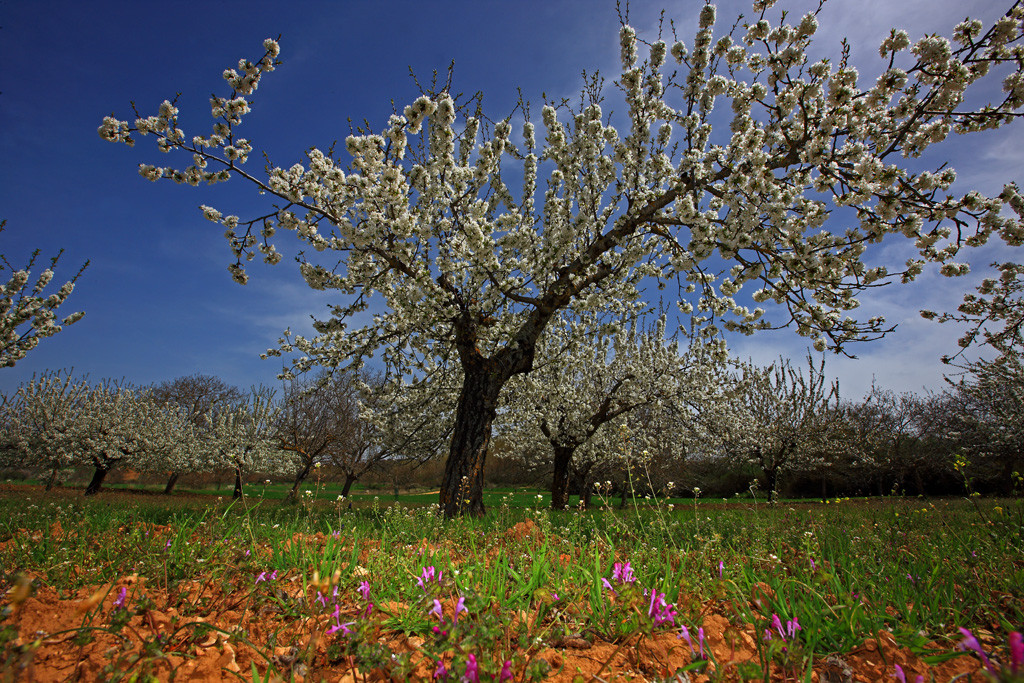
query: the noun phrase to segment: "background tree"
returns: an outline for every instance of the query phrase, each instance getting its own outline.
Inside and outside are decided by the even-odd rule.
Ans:
[[[77,312],[67,316],[58,323],[56,309],[64,303],[73,291],[75,283],[90,262],[86,261],[72,279],[64,284],[54,293],[44,296],[43,293],[51,282],[63,250],[50,259],[50,266],[37,276],[30,290],[28,285],[32,280],[32,271],[40,252],[36,249],[23,269],[13,267],[5,255],[0,254],[0,273],[6,270],[10,272],[9,280],[4,284],[0,284],[0,367],[12,367],[37,345],[42,338],[51,336],[81,319],[85,313]],[[0,222],[0,234],[6,228],[6,220]]]
[[[124,121],[107,116],[98,132],[105,139],[133,144],[136,136],[153,134],[161,151],[184,152],[188,167],[140,166],[143,177],[198,185],[243,176],[275,204],[246,220],[203,206],[206,217],[223,225],[236,261],[229,267],[237,281],[246,282],[245,261],[260,252],[269,264],[281,260],[272,240],[278,229],[293,231],[313,252],[300,257],[300,273],[311,288],[337,290],[344,300],[316,325],[316,338],[286,335],[270,354],[300,353],[285,373],[360,362],[374,352],[399,365],[408,355],[458,357],[462,382],[439,501],[445,514],[481,513],[484,463],[502,390],[513,376],[531,371],[542,336],[560,311],[618,313],[637,299],[644,279],[680,283],[680,309],[713,332],[717,324],[746,333],[793,324],[821,350],[879,336],[886,331],[884,319],[853,320],[857,293],[895,278],[911,281],[932,260],[949,276],[967,271],[955,260],[961,245],[983,243],[994,233],[1013,244],[1022,241],[1021,221],[1000,215],[1020,195],[1008,184],[999,198],[949,193],[956,173],[941,162],[933,172],[903,163],[954,133],[972,133],[1011,122],[1024,102],[1024,63],[1016,50],[1024,8],[1018,4],[990,27],[968,20],[954,27],[951,40],[932,34],[913,44],[906,32],[894,30],[880,48],[883,73],[874,84],[862,88],[844,45],[837,58],[812,62],[806,53],[819,24],[813,11],[795,23],[758,1],[751,19],[715,36],[715,6],[702,6],[691,50],[681,40],[652,37],[641,61],[636,31],[625,23],[620,30],[622,71],[616,85],[622,134],[604,112],[602,80],[588,78],[577,104],[549,102],[541,110],[546,144],[538,151],[529,105],[522,103],[521,143],[514,140],[511,118],[487,119],[478,98],[453,98],[450,81],[435,83],[377,133],[361,129],[344,141],[348,158],[311,148],[304,163],[281,168],[268,163],[264,176],[244,169],[254,146],[239,130],[261,78],[278,64],[279,44],[269,38],[259,59],[222,72],[230,92],[212,99],[213,130],[207,135],[186,134],[179,126],[178,107],[166,100],[155,115]],[[865,249],[889,235],[909,236],[920,253],[900,273],[864,264]],[[1007,73],[1003,98],[986,103],[970,86]],[[781,317],[770,321],[735,297],[750,286],[756,302],[773,300]],[[712,128],[717,99],[728,99],[733,113],[728,130]],[[831,214],[826,198],[855,220],[823,230]],[[522,167],[522,190],[513,195],[505,160]],[[372,305],[373,321],[352,331],[348,321]]]
[[[85,495],[93,495],[99,492],[106,477],[113,468],[121,467],[150,472],[162,472],[177,470],[186,463],[195,459],[197,446],[194,431],[186,413],[156,400],[150,391],[108,380],[92,387],[86,395],[74,429],[74,452],[78,463],[94,467],[94,474],[85,491]]]
[[[833,416],[839,405],[839,382],[825,383],[824,358],[816,368],[812,356],[808,356],[806,374],[784,358],[766,368],[749,367],[744,382],[745,392],[744,407],[749,423],[734,436],[737,440],[735,447],[744,452],[749,460],[763,471],[767,492],[774,497],[778,494],[781,476],[787,472],[815,469],[831,461],[835,454],[833,446],[839,435],[835,430],[840,426]]]
[[[211,467],[229,469],[235,474],[233,499],[242,498],[245,473],[254,471],[284,475],[292,475],[297,463],[292,453],[281,450],[276,442],[277,422],[280,409],[274,399],[274,391],[265,387],[253,387],[245,401],[228,410],[214,411],[207,414],[207,424],[201,435],[200,445]]]
[[[73,465],[84,402],[90,390],[86,379],[74,379],[70,371],[44,373],[21,385],[11,398],[4,397],[3,408],[4,426],[0,448],[8,465],[25,464],[50,472],[44,489],[51,490],[60,470]]]
[[[231,409],[245,400],[245,395],[238,387],[228,384],[216,376],[197,373],[164,382],[152,388],[152,394],[155,400],[172,405],[185,412],[194,428],[198,430],[204,429],[207,423],[207,417],[211,412]],[[171,472],[164,491],[166,495],[173,491],[181,472]]]
[[[661,318],[645,330],[642,319],[613,335],[602,335],[601,324],[570,321],[553,328],[544,339],[534,370],[512,382],[506,397],[510,418],[520,425],[519,435],[522,440],[543,440],[551,451],[546,461],[554,463],[551,489],[553,510],[567,508],[575,452],[608,425],[623,422],[619,418],[646,407],[641,433],[646,436],[656,424],[663,424],[669,412],[676,420],[692,410],[711,412],[729,389],[724,372],[726,356],[723,342],[695,343],[681,356],[677,342],[666,340],[665,319]],[[647,439],[648,446],[655,448],[657,439]],[[589,331],[578,330],[581,325],[588,327]],[[590,338],[590,344],[579,341]]]
[[[291,379],[285,386],[282,408],[277,419],[275,436],[278,448],[293,454],[298,464],[293,485],[288,494],[289,499],[296,499],[300,486],[317,463],[323,466],[327,461],[329,451],[336,447],[336,443],[350,438],[350,433],[358,430],[358,411],[355,400],[352,375],[347,372],[334,374],[324,370],[315,377]]]

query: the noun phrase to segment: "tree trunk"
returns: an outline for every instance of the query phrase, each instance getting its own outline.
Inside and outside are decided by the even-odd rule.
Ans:
[[[464,378],[458,405],[450,449],[439,494],[439,502],[442,513],[447,518],[468,514],[481,515],[485,512],[482,497],[484,464],[491,436],[492,423],[495,416],[498,394],[510,375],[493,371],[490,362],[471,363],[468,368],[464,362]]]
[[[50,475],[45,486],[45,491],[50,491],[53,487],[59,471],[59,468],[55,467],[52,470]]]
[[[165,487],[164,494],[168,495],[172,493],[180,475],[180,473],[176,472],[172,472],[167,483]]]
[[[101,467],[97,466],[95,469],[94,474],[90,482],[85,491],[86,496],[94,495],[100,491],[102,483],[110,469],[109,467]]]
[[[583,491],[581,495],[581,499],[584,509],[591,509],[592,487],[590,486],[584,486]]]
[[[554,471],[551,492],[551,509],[560,511],[568,507],[569,497],[569,479],[571,460],[576,447],[572,446],[553,444],[554,458]]]
[[[312,466],[312,457],[306,460],[304,467],[298,473],[292,487],[286,497],[288,501],[295,501],[298,497],[298,490],[303,481],[307,478]]]
[[[233,495],[233,499],[240,499],[242,496],[242,480],[241,469],[236,467],[235,472],[235,478]]]
[[[345,481],[341,495],[346,498],[349,496],[349,493],[353,484],[358,478],[358,477],[351,473],[346,472],[346,476]],[[395,495],[397,499],[397,485],[396,483],[395,488]]]
[[[773,503],[778,499],[778,476],[779,472],[777,467],[765,468],[765,473],[767,481],[767,490],[769,497],[769,501]]]

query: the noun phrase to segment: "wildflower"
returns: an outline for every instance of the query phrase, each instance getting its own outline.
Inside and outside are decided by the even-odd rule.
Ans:
[[[601,580],[604,588],[614,593],[616,592],[610,583],[606,578],[602,577]]]
[[[698,630],[698,645],[701,659],[705,659],[705,652],[704,648],[705,640],[705,633],[703,627],[699,627]]]
[[[456,605],[454,614],[453,623],[457,623],[458,615],[462,612],[468,613],[468,610],[465,606],[465,601],[464,597],[460,596],[458,600]]]
[[[724,561],[720,560],[718,567],[719,578],[722,578],[724,573]]]
[[[1024,636],[1019,632],[1014,631],[1009,635],[1009,642],[1011,661],[1011,673],[1018,674],[1024,673]]]
[[[121,587],[118,596],[115,600],[112,607],[116,610],[125,609],[126,602],[127,598],[127,591],[126,587]]]
[[[479,683],[480,680],[479,676],[478,665],[474,654],[469,654],[467,657],[466,671],[462,679],[463,683]]]
[[[433,676],[434,679],[446,678],[448,675],[448,671],[443,661],[438,660]]]
[[[624,563],[615,563],[613,567],[612,578],[622,583],[632,583],[636,580],[629,562],[628,561]]]
[[[261,572],[257,577],[255,583],[258,583],[257,584],[262,581],[267,581],[266,572]]]
[[[434,614],[438,617],[439,621],[444,622],[443,613],[443,609],[441,604],[438,599],[433,599],[433,607],[430,611],[430,614]]]
[[[960,627],[959,629],[964,638],[958,649],[965,650],[970,649],[976,652],[981,660],[984,667],[987,671],[997,677],[998,672],[989,659],[977,638],[966,628]],[[1020,634],[1015,632],[1017,637],[1016,641],[1011,634],[1011,658],[1018,661],[1024,657],[1024,641],[1021,640]],[[1014,670],[1016,671],[1018,667],[1015,663]]]
[[[512,660],[505,660],[498,679],[499,683],[512,680],[513,676],[512,671]]]
[[[682,638],[687,644],[693,653],[693,646],[691,637],[688,629],[685,625],[681,625],[679,634],[676,638]]]
[[[648,616],[652,618],[655,625],[666,623],[674,624],[674,620],[676,616],[675,608],[664,600],[664,594],[656,591],[652,589],[648,612]]]
[[[365,601],[369,601],[370,586],[368,581],[363,580],[360,584],[358,590],[361,595]]]
[[[895,664],[895,673],[891,676],[901,683],[907,683],[906,675],[902,668],[899,664]],[[915,683],[924,683],[924,675],[918,675]]]

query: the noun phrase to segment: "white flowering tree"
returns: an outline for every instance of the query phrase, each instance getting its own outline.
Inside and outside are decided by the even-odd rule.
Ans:
[[[824,357],[816,367],[812,357],[808,355],[806,372],[793,366],[787,359],[781,359],[767,368],[748,366],[745,375],[743,408],[748,423],[735,432],[732,448],[745,454],[750,463],[761,468],[765,476],[768,494],[777,495],[781,475],[787,472],[808,471],[828,466],[839,453],[843,425],[840,419],[839,386],[837,381],[827,382],[824,373]],[[852,449],[856,444],[845,444]]]
[[[4,401],[4,427],[0,449],[8,466],[24,465],[49,470],[46,491],[51,489],[60,470],[76,464],[74,459],[83,404],[90,389],[86,379],[74,379],[70,371],[42,373],[19,387],[14,395]]]
[[[4,255],[0,253],[0,367],[12,367],[30,351],[37,346],[40,340],[60,332],[64,326],[73,324],[83,317],[84,313],[75,312],[58,321],[56,310],[65,302],[72,292],[76,281],[88,265],[88,260],[73,278],[52,293],[44,295],[46,288],[50,285],[63,250],[50,259],[50,266],[33,278],[32,272],[40,252],[36,249],[23,269],[14,267]],[[0,221],[0,234],[6,228],[6,221]],[[2,275],[7,270],[9,275]]]
[[[218,377],[196,373],[160,383],[151,388],[154,399],[184,411],[195,429],[202,431],[208,423],[208,416],[215,411],[231,410],[245,400],[245,395],[238,387],[228,384]],[[176,471],[170,473],[164,492],[166,494],[172,493],[181,473]]]
[[[508,422],[519,427],[515,433],[521,441],[544,441],[553,458],[552,509],[561,510],[567,506],[574,454],[601,431],[616,432],[615,425],[624,422],[618,419],[646,406],[648,416],[660,422],[693,419],[691,411],[713,411],[722,400],[726,389],[724,342],[696,343],[682,356],[676,342],[667,340],[664,316],[647,329],[636,323],[613,334],[602,334],[599,324],[570,321],[552,327],[541,343],[534,369],[512,381],[506,394]],[[619,448],[588,449],[605,459],[617,456]],[[519,443],[519,450],[530,450],[527,443]]]
[[[94,467],[94,474],[85,491],[86,496],[98,493],[107,474],[115,468],[121,467],[139,471],[154,472],[176,471],[193,466],[197,455],[197,445],[193,426],[185,412],[174,408],[156,399],[151,391],[107,381],[90,388],[85,397],[74,430],[74,464]]]
[[[821,349],[881,335],[886,321],[849,318],[860,290],[895,279],[912,280],[930,260],[950,276],[966,271],[956,260],[961,245],[983,243],[992,235],[1019,242],[1022,222],[1000,213],[1019,193],[1009,184],[998,198],[949,192],[956,174],[944,164],[928,172],[905,162],[955,133],[971,133],[1008,124],[1024,103],[1024,68],[1019,45],[1024,7],[1017,5],[990,27],[968,19],[955,27],[950,38],[934,35],[912,42],[907,32],[895,29],[880,47],[882,75],[873,83],[862,84],[844,46],[835,58],[811,62],[807,50],[819,25],[814,11],[792,23],[766,0],[756,1],[752,18],[717,31],[715,6],[703,5],[693,43],[654,35],[643,50],[632,26],[620,27],[622,73],[615,82],[618,129],[608,116],[600,79],[587,80],[576,108],[564,103],[543,105],[541,143],[524,101],[521,126],[483,116],[479,101],[453,99],[447,83],[432,88],[376,132],[361,130],[345,139],[344,154],[310,148],[303,163],[257,171],[246,165],[257,146],[240,129],[262,78],[278,64],[279,44],[267,39],[262,56],[222,72],[228,93],[211,98],[212,132],[185,133],[175,104],[166,100],[154,115],[104,119],[98,133],[105,139],[132,145],[141,135],[153,136],[160,150],[185,154],[181,165],[141,165],[143,177],[196,185],[243,177],[270,203],[255,216],[237,217],[203,206],[206,217],[222,225],[236,261],[229,266],[236,281],[246,282],[245,262],[260,253],[269,264],[281,260],[274,243],[277,230],[290,231],[311,249],[298,266],[310,288],[337,290],[340,299],[310,338],[287,333],[271,354],[298,354],[287,374],[320,365],[338,367],[376,353],[395,363],[407,354],[455,354],[461,367],[462,383],[439,500],[445,515],[482,512],[483,468],[501,392],[511,377],[531,371],[540,340],[559,312],[611,311],[635,301],[646,278],[680,283],[679,306],[699,323],[747,332],[792,324]],[[912,239],[920,253],[898,273],[864,263],[865,249],[891,235]],[[1005,76],[1000,98],[976,105],[972,85]],[[774,301],[778,318],[746,307],[741,291],[758,302]],[[723,101],[731,112],[728,127],[711,127]],[[372,321],[350,330],[353,316],[374,307]],[[828,223],[834,205],[847,220]],[[523,178],[518,192],[508,185],[514,176]]]
[[[254,471],[287,476],[293,474],[297,464],[294,454],[281,450],[276,441],[277,421],[281,409],[274,400],[274,392],[266,387],[254,387],[246,400],[226,410],[214,410],[206,415],[206,424],[200,435],[199,442],[206,469],[230,469],[235,475],[233,498],[242,498],[245,474]]]

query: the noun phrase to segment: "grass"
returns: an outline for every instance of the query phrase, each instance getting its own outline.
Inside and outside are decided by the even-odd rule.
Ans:
[[[432,510],[437,494],[390,496],[356,491],[352,509],[326,486],[292,506],[277,502],[278,487],[248,487],[251,497],[232,503],[228,495],[184,506],[166,504],[161,496],[141,496],[131,507],[84,499],[55,501],[13,492],[0,500],[0,582],[6,591],[24,573],[66,595],[135,574],[174,597],[197,583],[220,587],[210,595],[244,595],[244,609],[256,613],[270,603],[276,611],[320,627],[327,654],[309,654],[304,666],[379,667],[396,674],[412,672],[417,660],[380,651],[383,632],[416,635],[431,662],[462,675],[473,666],[498,680],[506,668],[519,680],[541,675],[540,645],[581,639],[632,647],[638,637],[685,628],[693,648],[687,667],[723,677],[729,669],[698,643],[698,632],[710,612],[725,614],[739,636],[751,634],[758,656],[738,671],[757,681],[781,670],[802,681],[813,662],[829,654],[850,652],[880,630],[893,633],[898,643],[935,662],[954,655],[961,627],[989,634],[999,644],[1024,623],[1024,507],[1021,500],[925,500],[896,498],[811,505],[746,503],[729,506],[692,499],[638,502],[620,510],[549,512],[546,497],[532,492],[490,491],[487,516],[441,522]],[[298,671],[267,656],[259,670]],[[628,562],[636,582],[616,580],[614,573]],[[460,621],[452,621],[460,597],[467,611]],[[427,566],[444,578],[424,581]]]

